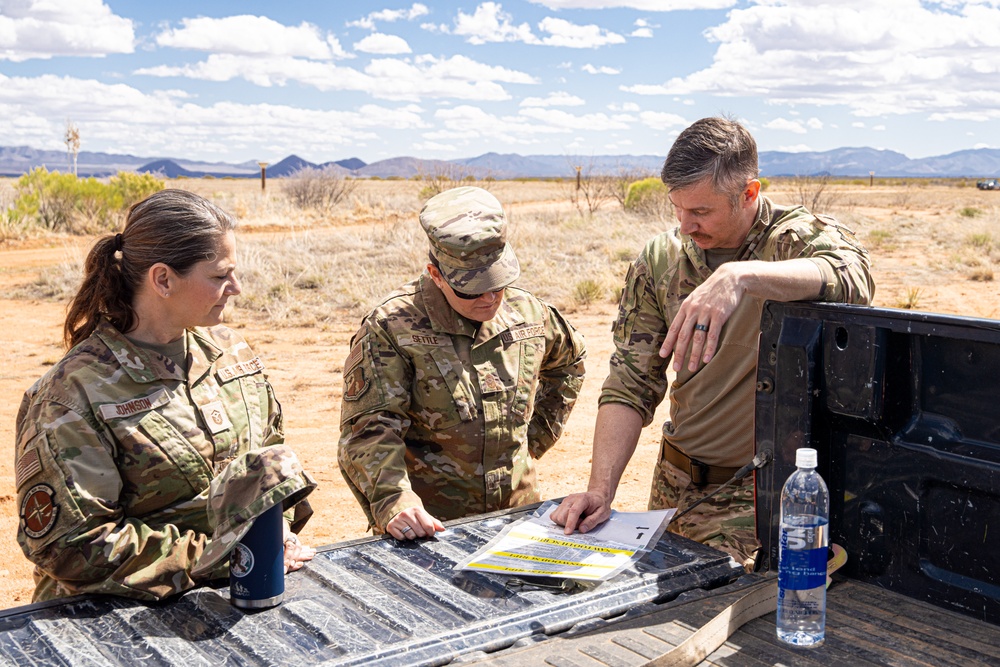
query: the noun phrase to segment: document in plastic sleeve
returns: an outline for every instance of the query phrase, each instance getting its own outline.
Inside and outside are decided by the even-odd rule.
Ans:
[[[650,550],[664,532],[676,509],[641,512],[613,512],[607,522],[587,533],[564,534],[563,528],[549,518],[559,504],[547,500],[532,514],[506,526],[499,534],[483,547],[456,565],[454,569],[518,576],[539,576],[601,581],[613,577]]]

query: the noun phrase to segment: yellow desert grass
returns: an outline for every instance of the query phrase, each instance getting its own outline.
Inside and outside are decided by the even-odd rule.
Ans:
[[[240,271],[245,287],[231,314],[233,321],[265,319],[277,326],[308,326],[346,316],[357,318],[395,288],[418,274],[426,263],[426,243],[417,221],[424,184],[416,180],[363,180],[340,205],[328,211],[296,208],[283,193],[280,179],[270,179],[266,193],[255,179],[179,179],[167,185],[199,192],[234,213],[241,220]],[[832,208],[822,211],[836,216],[870,247],[879,286],[875,303],[892,307],[939,309],[954,313],[944,284],[957,277],[968,283],[989,283],[1000,257],[1000,193],[979,191],[963,182],[902,181],[870,187],[865,183],[822,183],[822,193]],[[612,201],[589,214],[572,205],[574,182],[528,181],[493,181],[481,183],[503,202],[510,220],[510,238],[524,267],[520,284],[567,311],[598,302],[616,302],[626,269],[647,238],[674,225],[667,211],[655,216],[627,212]],[[65,300],[75,289],[82,257],[71,258],[59,266],[43,270],[35,282],[14,290],[19,297]],[[779,203],[794,204],[817,197],[802,180],[771,179],[767,195]],[[997,311],[989,302],[965,314],[989,316]],[[10,198],[10,181],[0,185],[0,203]]]

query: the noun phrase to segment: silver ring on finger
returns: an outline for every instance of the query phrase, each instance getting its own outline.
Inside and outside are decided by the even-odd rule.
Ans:
[[[708,326],[704,324],[699,323],[694,326],[694,329],[697,331],[707,332],[708,330]]]
[[[408,532],[412,530],[413,529],[409,526],[407,526],[403,528],[402,527],[401,532],[402,534],[406,534]]]

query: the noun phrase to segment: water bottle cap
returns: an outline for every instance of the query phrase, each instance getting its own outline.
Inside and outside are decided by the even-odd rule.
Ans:
[[[818,459],[817,450],[812,448],[800,448],[796,450],[796,468],[816,468]]]

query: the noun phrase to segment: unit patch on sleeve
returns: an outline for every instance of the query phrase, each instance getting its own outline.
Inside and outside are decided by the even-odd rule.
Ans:
[[[48,484],[38,484],[31,488],[25,495],[21,505],[21,520],[24,531],[30,538],[39,539],[48,534],[54,528],[60,507],[54,503],[54,491]]]
[[[240,362],[218,369],[216,373],[218,380],[223,383],[228,382],[242,376],[259,372],[264,370],[264,365],[259,357],[255,357],[247,361]]]
[[[522,325],[504,332],[501,335],[501,339],[508,344],[516,341],[520,341],[534,337],[544,336],[545,332],[545,325],[540,323],[538,324],[528,324]]]
[[[358,365],[344,376],[344,391],[343,398],[347,401],[355,401],[361,398],[369,388],[370,380],[366,374],[363,365]]]

